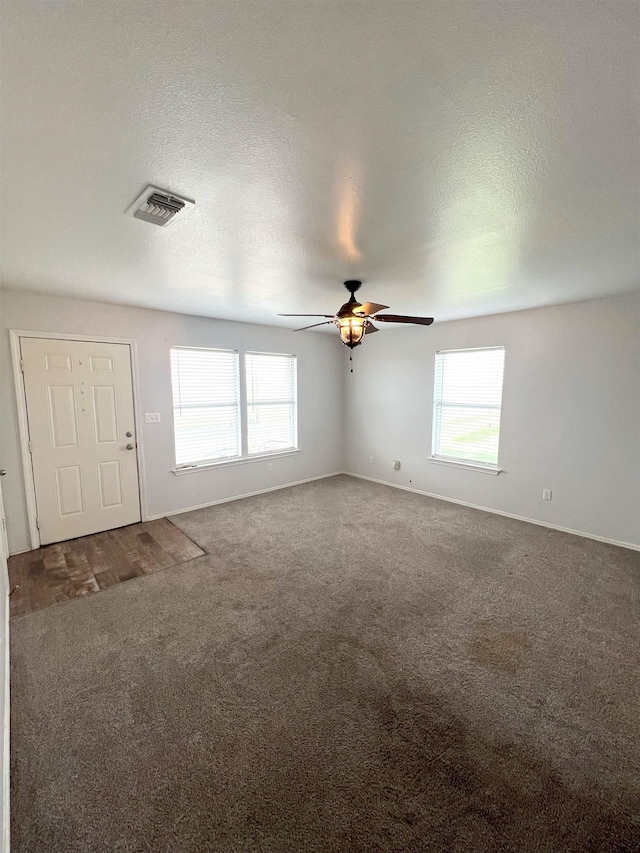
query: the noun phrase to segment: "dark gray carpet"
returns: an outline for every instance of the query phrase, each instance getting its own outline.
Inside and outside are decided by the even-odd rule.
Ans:
[[[640,554],[343,476],[180,516],[173,521],[209,553],[204,558],[12,621],[12,853],[114,853],[133,851],[160,853],[285,853],[291,851],[410,853],[417,851],[547,853],[637,851],[640,847],[638,636],[635,606],[640,578]]]

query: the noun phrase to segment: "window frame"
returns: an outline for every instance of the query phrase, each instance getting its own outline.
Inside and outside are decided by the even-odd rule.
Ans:
[[[169,362],[172,399],[171,409],[173,437],[174,466],[171,470],[175,476],[218,468],[245,464],[267,458],[269,459],[300,453],[299,440],[298,407],[297,354],[278,352],[264,352],[215,347],[171,345],[169,349]],[[237,356],[238,384],[239,441],[240,455],[218,459],[200,460],[188,463],[178,463],[176,457],[176,428],[173,401],[173,373],[171,367],[171,354],[173,350],[184,350],[232,353]],[[246,358],[247,354],[288,357],[294,360],[294,406],[295,418],[294,423],[295,447],[249,454],[248,449],[248,401],[246,381]]]
[[[498,475],[503,469],[499,466],[500,450],[500,442],[502,427],[502,413],[504,390],[504,367],[506,359],[506,349],[504,345],[497,345],[493,346],[460,348],[436,351],[434,359],[434,379],[432,403],[431,453],[427,459],[433,463]],[[437,423],[438,419],[436,418],[437,398],[436,376],[438,357],[451,353],[487,352],[492,350],[501,350],[503,354],[503,364],[502,381],[500,391],[500,402],[499,407],[500,417],[500,424],[498,432],[498,444],[496,454],[496,463],[494,463],[439,454],[435,452]]]

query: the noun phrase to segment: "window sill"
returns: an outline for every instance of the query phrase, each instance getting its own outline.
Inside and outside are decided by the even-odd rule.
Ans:
[[[213,462],[202,463],[187,467],[172,468],[172,473],[176,476],[220,468],[230,467],[267,459],[289,456],[300,452],[300,448],[295,448],[290,450],[273,452],[232,459]]]
[[[431,456],[427,457],[430,462],[447,466],[477,471],[493,475],[498,475],[503,469],[478,463],[453,460]]]

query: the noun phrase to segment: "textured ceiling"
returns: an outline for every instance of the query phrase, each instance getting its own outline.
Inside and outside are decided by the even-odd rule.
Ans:
[[[276,317],[278,311],[332,313],[344,300],[342,278],[364,278],[362,297],[391,305],[395,311],[433,315],[443,320],[602,296],[639,285],[638,215],[638,4],[630,2],[489,2],[221,2],[4,0],[2,19],[2,285],[259,323],[291,324]],[[196,210],[162,230],[123,213],[149,182],[195,199]]]

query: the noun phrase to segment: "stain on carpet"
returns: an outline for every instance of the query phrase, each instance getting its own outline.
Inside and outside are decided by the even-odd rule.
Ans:
[[[529,638],[526,634],[519,632],[506,632],[500,629],[494,620],[487,619],[476,622],[469,645],[470,659],[480,666],[505,672],[513,675],[527,666],[531,655],[532,644]]]

